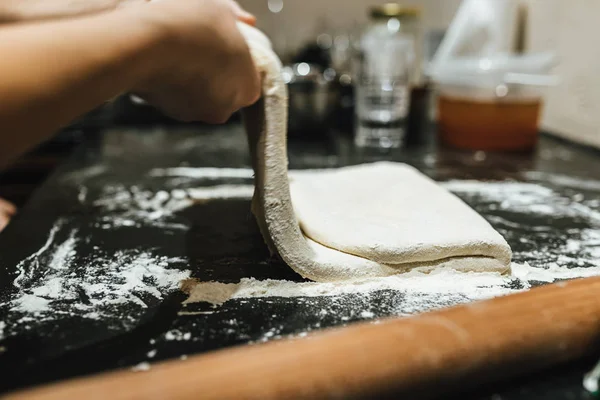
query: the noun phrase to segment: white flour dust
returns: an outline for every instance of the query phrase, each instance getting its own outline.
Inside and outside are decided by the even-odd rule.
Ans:
[[[183,167],[173,167],[175,168],[155,169],[150,171],[149,175],[155,177],[185,177],[189,178],[213,180],[225,178],[233,178],[252,179],[254,175],[252,168],[221,168],[207,167],[203,168]]]
[[[217,186],[192,188],[187,190],[189,197],[193,200],[202,200],[225,199],[250,199],[254,192],[254,185],[215,185]]]
[[[173,330],[167,331],[164,335],[164,339],[168,341],[187,341],[191,339],[192,337],[190,332],[181,332],[180,330],[174,329]]]
[[[515,292],[520,289],[512,289],[510,285],[513,278],[494,273],[461,273],[453,270],[442,269],[426,274],[419,272],[413,272],[385,277],[351,281],[326,283],[306,282],[296,282],[281,280],[258,280],[251,278],[242,279],[239,283],[230,284],[215,282],[194,282],[190,280],[183,286],[189,293],[189,297],[184,303],[206,302],[217,305],[233,299],[272,297],[301,297],[334,296],[353,294],[363,294],[377,291],[390,290],[416,294],[421,300],[416,298],[411,300],[417,302],[421,301],[425,295],[438,295],[447,294],[465,296],[467,300],[476,300],[488,298]],[[524,288],[529,288],[528,282]],[[406,299],[408,304],[411,299]]]
[[[134,372],[145,372],[150,370],[151,368],[151,364],[147,362],[142,362],[138,364],[130,368]]]
[[[434,297],[438,297],[444,305],[448,296],[459,297],[466,302],[487,299],[530,289],[532,282],[550,283],[555,281],[600,275],[600,268],[566,268],[554,267],[547,269],[535,268],[528,265],[512,263],[512,275],[501,275],[497,273],[475,272],[464,273],[446,269],[435,270],[427,274],[414,271],[398,275],[345,282],[324,283],[308,282],[296,282],[281,280],[258,280],[251,278],[244,278],[239,283],[199,282],[188,280],[183,286],[189,297],[183,304],[203,302],[219,305],[233,299],[276,297],[303,297],[336,296],[352,294],[363,294],[389,290],[405,293],[402,309],[417,310],[423,308],[419,305],[425,301],[431,302]]]
[[[134,186],[129,187],[122,185],[105,185],[99,198],[92,203],[108,213],[101,222],[101,227],[108,229],[115,227],[149,225],[162,228],[187,229],[186,225],[173,219],[174,214],[198,201],[220,199],[251,198],[253,191],[252,181],[253,173],[250,168],[206,168],[177,167],[150,170],[148,177],[167,180],[163,186],[179,186],[177,188],[154,191]],[[597,198],[587,199],[580,193],[574,193],[569,196],[561,195],[549,187],[536,183],[506,181],[500,182],[464,181],[455,180],[441,183],[444,187],[462,196],[470,196],[487,201],[487,210],[491,211],[500,210],[544,216],[557,216],[586,219],[600,224],[600,202]],[[572,189],[600,191],[600,182],[532,171],[524,174],[526,178],[533,180],[544,180],[554,185]],[[289,175],[319,173],[320,170],[292,170]],[[87,190],[83,187],[79,194],[83,202],[87,197]],[[214,184],[224,180],[234,180],[236,184]],[[177,185],[177,179],[193,179]],[[194,185],[194,180],[205,182]],[[206,180],[213,185],[206,186]]]
[[[59,220],[52,228],[46,241],[40,249],[17,264],[17,270],[19,273],[13,282],[14,286],[20,288],[24,279],[31,279],[33,274],[40,266],[39,261],[40,263],[39,257],[47,252],[54,241],[55,236],[58,231],[65,221]]]
[[[29,264],[21,264],[25,275],[31,276],[35,274],[39,275],[24,282],[21,274],[17,279],[22,292],[11,301],[14,311],[33,313],[53,312],[52,303],[81,298],[86,299],[77,305],[78,309],[92,313],[101,311],[105,306],[132,302],[146,308],[143,298],[145,294],[161,300],[163,296],[160,290],[172,290],[177,288],[180,281],[189,276],[189,272],[166,268],[172,264],[185,262],[181,259],[155,256],[148,252],[130,251],[118,251],[110,256],[96,257],[83,264],[75,261],[77,240],[74,231],[61,243],[46,242],[44,252],[37,252],[35,260],[29,259]],[[40,271],[35,269],[40,266],[40,260],[44,261],[45,267]],[[84,314],[91,317],[95,315]]]
[[[128,187],[118,184],[118,185],[105,185],[100,197],[92,203],[101,209],[104,215],[100,227],[107,229],[124,226],[129,227],[144,225],[151,225],[159,227],[175,229],[186,229],[186,225],[167,220],[176,212],[192,205],[192,200],[186,191],[177,189],[169,192],[164,190],[160,190],[155,192],[134,186]]]
[[[157,227],[175,229],[187,229],[186,225],[172,220],[174,214],[192,205],[196,202],[219,199],[251,198],[254,190],[253,185],[220,185],[183,189],[162,190],[155,192],[148,190],[143,190],[135,186],[127,188],[121,185],[109,185],[104,188],[100,198],[92,203],[100,208],[107,214],[102,218],[101,227],[107,229],[124,226],[133,227],[143,225],[149,225]]]
[[[526,290],[534,285],[581,277],[600,275],[600,182],[532,172],[525,177],[536,182],[513,182],[449,181],[441,184],[465,200],[486,217],[513,245],[514,259],[511,276],[488,273],[461,273],[450,270],[441,270],[426,274],[411,272],[402,275],[342,283],[296,282],[245,278],[236,283],[186,281],[185,288],[189,295],[183,315],[212,315],[220,312],[219,306],[207,311],[189,309],[199,301],[217,305],[232,301],[245,302],[252,298],[264,305],[278,298],[316,307],[315,321],[306,330],[319,329],[321,318],[335,318],[339,321],[378,318],[383,300],[386,315],[405,315]],[[0,338],[11,334],[13,327],[66,314],[90,319],[127,318],[127,314],[115,311],[119,306],[132,305],[139,309],[147,307],[149,301],[160,301],[190,275],[184,259],[166,257],[155,252],[130,249],[108,252],[98,248],[77,251],[88,239],[60,219],[50,231],[46,243],[18,264],[13,293],[0,298],[0,307],[9,310],[7,321],[0,321]],[[153,169],[148,176],[157,179],[156,190],[118,184],[103,186],[97,197],[92,189],[80,186],[78,198],[83,203],[89,202],[101,210],[98,225],[103,228],[150,226],[168,229],[186,229],[190,227],[175,214],[198,202],[220,199],[250,199],[253,193],[252,170],[247,168],[179,168]],[[279,321],[265,331],[257,341],[271,340],[285,333],[287,328],[284,322]],[[172,330],[164,334],[165,341],[193,340],[189,332]],[[237,320],[231,319],[225,334],[241,336]],[[547,221],[563,218],[571,228],[560,231]],[[99,168],[83,173],[93,176],[105,172]],[[196,179],[203,182],[192,188]],[[314,171],[290,172],[297,173],[318,173]],[[523,224],[524,217],[533,222]]]
[[[104,165],[95,165],[76,171],[72,172],[63,177],[62,181],[68,181],[76,183],[82,183],[86,180],[96,177],[103,174],[108,171],[108,167]]]
[[[600,191],[600,181],[569,176],[565,175],[548,173],[536,171],[529,171],[524,173],[524,175],[527,179],[535,181],[543,181],[548,182],[554,185],[581,190],[585,190]]]
[[[18,264],[18,275],[13,282],[16,291],[0,302],[0,307],[8,310],[7,328],[0,330],[0,338],[35,317],[36,321],[53,320],[60,316],[68,315],[82,318],[99,320],[119,315],[118,307],[124,305],[146,308],[148,300],[160,301],[167,293],[177,290],[180,281],[188,277],[191,272],[173,267],[185,265],[185,259],[156,255],[149,251],[123,250],[108,254],[97,248],[90,254],[83,256],[77,251],[78,245],[86,239],[78,236],[78,230],[65,231],[63,222],[59,222],[51,229],[48,239],[41,248]]]
[[[592,208],[599,205],[597,200],[585,201],[580,192],[569,196],[560,195],[552,189],[535,183],[513,182],[498,182],[462,181],[455,180],[441,183],[445,188],[455,193],[475,196],[486,201],[496,203],[488,205],[489,210],[501,210],[538,215],[569,217],[581,217],[591,221],[600,223],[600,212]],[[579,189],[589,189],[590,183],[585,182],[578,182],[585,185]],[[572,179],[569,183],[576,184],[576,180]]]

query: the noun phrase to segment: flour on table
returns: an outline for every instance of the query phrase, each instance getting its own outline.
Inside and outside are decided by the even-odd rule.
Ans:
[[[174,168],[154,169],[150,171],[149,175],[155,177],[186,177],[190,178],[214,180],[225,178],[237,178],[252,179],[254,175],[252,168],[220,168],[206,167],[202,168],[184,167],[172,167]]]
[[[534,237],[539,239],[536,246],[516,251],[512,258],[519,263],[528,262],[534,267],[563,266],[569,263],[585,267],[594,267],[599,264],[600,240],[597,227],[600,223],[600,201],[596,193],[586,195],[585,190],[600,190],[600,182],[592,180],[531,171],[522,175],[533,180],[545,180],[541,183],[508,181],[493,182],[454,180],[439,184],[458,195],[470,204],[489,221],[514,246],[515,241],[524,244],[534,243]],[[233,198],[250,198],[253,190],[252,181],[252,171],[248,168],[203,168],[178,167],[152,170],[150,175],[160,179],[163,185],[172,188],[164,190],[172,200],[164,202],[156,201],[167,197],[157,192],[145,190],[143,195],[134,195],[142,189],[135,187],[109,186],[97,200],[97,204],[107,210],[114,210],[105,218],[107,227],[148,225],[162,227],[172,215],[197,201]],[[547,219],[568,218],[584,221],[591,226],[564,232],[555,232],[555,228],[546,223]],[[534,223],[526,227],[511,221],[505,214],[510,213],[536,219]],[[190,182],[186,181],[187,187],[179,185],[176,179],[189,178],[199,182],[214,181],[212,185],[189,189]],[[318,170],[291,170],[289,176],[311,174]],[[238,184],[217,184],[222,181],[229,182],[233,179],[240,179]],[[170,222],[180,227],[186,228],[182,223]]]
[[[133,226],[150,225],[158,227],[174,229],[188,229],[185,225],[168,219],[175,213],[190,206],[193,202],[186,192],[181,190],[166,191],[160,190],[155,192],[135,186],[127,187],[118,183],[117,185],[106,185],[103,189],[100,197],[93,202],[94,206],[99,207],[105,215],[101,223],[101,227],[107,229],[123,226]]]
[[[320,327],[320,320],[329,318],[336,324],[357,320],[369,320],[383,316],[406,315],[526,290],[535,285],[580,277],[600,275],[600,199],[600,182],[557,175],[533,172],[524,174],[526,178],[539,182],[489,182],[456,180],[439,183],[466,201],[489,221],[513,245],[512,277],[489,273],[459,273],[450,270],[436,271],[430,275],[415,273],[356,282],[346,286],[328,283],[296,282],[244,278],[239,283],[204,282],[189,285],[188,289],[195,293],[187,302],[181,314],[200,320],[207,318],[219,319],[229,304],[251,305],[260,313],[265,305],[281,301],[315,310],[315,321],[293,334],[298,337]],[[187,260],[167,256],[154,249],[123,249],[118,252],[108,252],[99,247],[80,249],[89,239],[79,229],[70,227],[68,220],[58,220],[48,233],[47,240],[35,251],[18,263],[12,291],[0,294],[0,310],[5,317],[0,322],[0,338],[12,335],[16,330],[33,329],[41,322],[56,321],[65,316],[104,321],[112,318],[130,328],[138,320],[120,307],[141,311],[152,301],[159,302],[178,288],[179,282],[191,276]],[[154,169],[149,179],[157,179],[152,189],[135,185],[109,184],[96,192],[83,181],[76,182],[82,204],[93,204],[101,210],[96,217],[106,230],[145,226],[182,230],[190,226],[176,214],[197,202],[224,199],[250,199],[253,191],[252,172],[249,168],[185,168]],[[270,340],[289,333],[286,318],[274,320],[255,341]],[[238,318],[218,333],[240,340],[251,340]],[[189,331],[179,330],[170,332],[168,341],[193,340],[194,336]],[[549,222],[558,219],[576,221],[578,227],[559,231]],[[219,305],[208,309],[195,309],[203,304],[195,301]],[[95,176],[104,172],[102,168],[85,172]],[[290,175],[311,173],[315,171],[290,171]],[[82,293],[89,297],[85,302],[77,296]],[[529,223],[519,223],[525,217]]]
[[[576,193],[569,197],[559,195],[553,189],[533,183],[517,182],[492,182],[470,181],[458,181],[441,182],[443,186],[454,193],[478,197],[499,204],[491,206],[491,210],[499,209],[539,215],[570,217],[582,217],[593,222],[600,222],[600,212],[591,207],[588,202],[583,202],[580,194]],[[582,184],[584,189],[589,188],[590,183],[584,183],[574,180],[569,182]]]
[[[187,229],[186,225],[173,220],[174,214],[189,207],[195,203],[193,202],[222,199],[251,198],[254,189],[253,185],[229,185],[228,184],[186,189],[160,190],[155,192],[134,186],[128,188],[122,185],[107,185],[103,190],[99,199],[93,202],[94,205],[100,207],[106,214],[102,220],[101,227],[108,229],[119,227],[135,227],[143,225],[171,229]]]
[[[151,368],[151,364],[147,362],[142,362],[132,367],[131,370],[134,372],[145,372],[150,370]]]
[[[184,290],[189,293],[189,298],[183,303],[206,302],[217,305],[233,299],[272,297],[302,297],[335,296],[353,294],[364,294],[372,292],[390,290],[416,294],[418,296],[442,294],[464,296],[466,300],[478,300],[516,292],[530,287],[529,282],[522,282],[518,290],[510,286],[514,278],[495,273],[475,272],[464,273],[448,269],[441,269],[426,273],[414,271],[391,276],[356,280],[352,281],[319,283],[315,282],[298,282],[274,280],[258,280],[251,278],[244,278],[239,283],[231,284],[215,282],[198,282],[188,281],[184,286]]]
[[[582,190],[600,191],[600,181],[596,180],[582,178],[559,174],[555,174],[536,171],[528,171],[523,174],[528,180],[549,182],[550,183],[558,186]]]
[[[189,294],[185,308],[192,308],[196,302],[204,302],[219,306],[212,312],[219,312],[220,304],[258,299],[280,298],[304,301],[321,298],[331,299],[324,304],[343,304],[359,316],[368,314],[369,299],[376,293],[401,293],[402,301],[389,306],[384,315],[404,315],[518,292],[536,285],[583,277],[600,276],[600,222],[598,211],[600,204],[597,194],[588,191],[600,191],[600,182],[552,175],[539,176],[531,173],[529,177],[547,179],[551,184],[509,181],[491,182],[456,180],[439,183],[472,205],[506,237],[515,249],[511,276],[488,273],[460,273],[449,270],[436,271],[428,275],[415,273],[363,280],[346,284],[260,280],[246,278],[237,283],[205,282],[189,282],[185,286]],[[579,221],[580,228],[559,231],[550,222],[556,219]],[[513,214],[518,221],[527,218],[532,221],[522,225],[512,221]],[[339,312],[339,308],[327,307],[321,311],[328,313]],[[311,173],[311,171],[290,171],[290,175]],[[273,327],[274,333],[280,332],[282,327]],[[382,314],[380,309],[374,316]]]
[[[187,341],[191,339],[192,337],[190,332],[182,332],[176,329],[174,329],[166,332],[164,335],[165,340],[170,341]]]
[[[0,338],[34,321],[50,321],[66,315],[86,319],[101,320],[107,318],[117,318],[124,324],[135,322],[121,316],[120,307],[124,305],[141,309],[148,308],[148,299],[162,300],[166,294],[177,290],[180,281],[190,276],[190,271],[183,269],[177,269],[172,267],[185,265],[185,259],[157,255],[150,251],[127,249],[109,253],[104,252],[97,248],[90,254],[82,255],[78,250],[78,246],[87,239],[81,236],[77,229],[67,229],[64,221],[59,220],[50,231],[48,239],[39,250],[26,258],[18,264],[18,274],[13,283],[15,290],[0,296],[0,311],[5,312],[8,317],[3,323]]]
[[[63,181],[72,182],[79,184],[85,181],[103,174],[109,169],[106,165],[94,165],[77,171],[72,172],[68,174],[62,178]]]
[[[354,281],[321,283],[313,282],[296,282],[281,280],[258,280],[251,278],[244,278],[238,283],[205,282],[190,280],[184,283],[183,288],[190,295],[184,304],[206,302],[215,305],[220,305],[230,300],[239,299],[277,297],[287,298],[294,297],[331,297],[355,294],[363,295],[379,291],[395,291],[404,293],[406,297],[403,307],[416,308],[428,297],[460,297],[463,302],[482,300],[519,292],[531,288],[533,282],[551,283],[556,281],[595,276],[600,276],[600,266],[596,268],[561,268],[556,266],[546,269],[532,267],[527,264],[513,264],[511,277],[491,272],[460,272],[449,269],[438,269],[429,273],[411,272],[385,277],[356,280]],[[372,313],[366,313],[361,315],[367,317]]]

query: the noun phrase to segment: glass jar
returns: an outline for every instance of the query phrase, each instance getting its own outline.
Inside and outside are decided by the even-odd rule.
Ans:
[[[355,142],[359,147],[380,147],[389,148],[398,147],[402,144],[405,134],[407,118],[410,105],[410,89],[420,78],[420,67],[417,54],[418,20],[419,11],[414,8],[407,8],[393,3],[371,8],[371,21],[361,38],[359,61],[355,72],[356,80],[356,116],[357,120]]]

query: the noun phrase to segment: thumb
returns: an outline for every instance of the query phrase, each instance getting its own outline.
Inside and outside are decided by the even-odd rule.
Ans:
[[[256,23],[256,17],[252,14],[243,9],[236,1],[232,0],[228,0],[234,13],[239,20],[247,24],[254,26]]]

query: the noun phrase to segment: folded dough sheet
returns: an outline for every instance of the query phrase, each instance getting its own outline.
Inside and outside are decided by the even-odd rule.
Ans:
[[[411,167],[396,163],[377,163],[326,171],[293,173],[291,191],[287,168],[287,91],[281,76],[281,65],[267,38],[258,31],[241,24],[239,29],[246,37],[255,62],[262,76],[263,95],[260,101],[244,111],[244,119],[255,172],[255,191],[252,207],[262,234],[272,253],[276,253],[292,268],[303,276],[316,281],[331,281],[390,275],[413,269],[424,271],[444,267],[467,271],[488,271],[507,272],[510,268],[511,250],[505,240],[478,214],[458,198]]]

